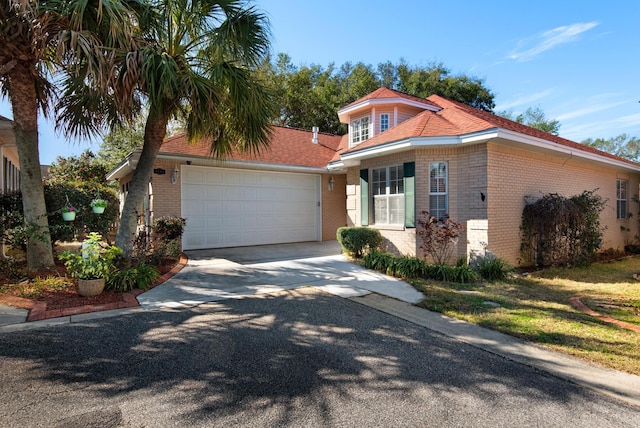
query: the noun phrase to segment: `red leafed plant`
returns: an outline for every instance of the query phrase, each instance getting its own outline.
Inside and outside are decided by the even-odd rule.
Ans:
[[[446,264],[449,260],[453,252],[458,240],[460,232],[464,227],[461,223],[451,220],[447,214],[441,218],[434,217],[427,211],[422,211],[422,217],[417,220],[418,226],[415,233],[421,238],[422,242],[419,248],[422,250],[425,260],[429,255],[435,264]]]

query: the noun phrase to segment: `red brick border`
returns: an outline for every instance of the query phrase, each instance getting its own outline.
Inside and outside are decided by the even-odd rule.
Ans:
[[[46,303],[18,297],[10,296],[0,296],[0,303],[30,310],[27,321],[34,321],[80,314],[139,306],[136,297],[145,291],[137,289],[123,294],[123,301],[105,304],[86,305],[70,308],[50,310],[46,310]],[[177,264],[168,272],[161,276],[149,287],[152,288],[166,281],[182,270],[189,260],[184,253],[180,253],[180,257]]]
[[[598,318],[605,322],[610,323],[623,328],[630,329],[636,332],[640,333],[640,326],[628,323],[611,318],[598,313],[592,310],[585,305],[579,300],[586,296],[578,296],[569,299],[571,304],[578,309],[590,315]]]

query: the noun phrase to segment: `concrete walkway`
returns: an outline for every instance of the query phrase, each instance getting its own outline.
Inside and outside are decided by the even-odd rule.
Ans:
[[[423,296],[407,283],[385,275],[367,270],[347,261],[340,253],[340,246],[336,241],[237,248],[188,252],[189,262],[179,273],[164,283],[137,297],[141,306],[148,310],[185,307],[227,299],[241,298],[253,295],[312,286],[328,293],[347,298],[376,293],[410,303],[418,303]]]

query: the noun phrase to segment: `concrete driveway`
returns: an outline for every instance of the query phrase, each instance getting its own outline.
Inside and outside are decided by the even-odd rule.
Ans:
[[[328,293],[347,298],[377,293],[410,303],[417,303],[423,296],[407,283],[379,273],[370,271],[346,260],[341,254],[340,245],[335,241],[328,241],[206,250],[187,251],[189,262],[182,271],[166,282],[139,296],[138,300],[143,308],[151,310],[156,309],[185,307],[227,299],[236,299],[259,294],[305,287],[314,287]]]

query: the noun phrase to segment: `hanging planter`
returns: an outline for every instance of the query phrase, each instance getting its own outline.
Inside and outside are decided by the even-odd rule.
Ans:
[[[62,217],[64,221],[71,221],[75,220],[76,214],[76,212],[74,211],[64,211],[64,209],[69,208],[73,209],[73,207],[64,207],[62,213]]]
[[[97,214],[103,214],[105,210],[107,205],[107,201],[103,199],[96,199],[92,200],[91,205],[93,212]]]
[[[64,221],[72,221],[75,219],[76,215],[76,210],[71,204],[69,201],[68,196],[66,196],[66,205],[61,209],[61,213]]]
[[[100,198],[100,193],[98,189],[97,197],[96,198],[92,200],[91,204],[90,204],[94,213],[99,214],[103,214],[107,206],[107,201],[104,199]]]

